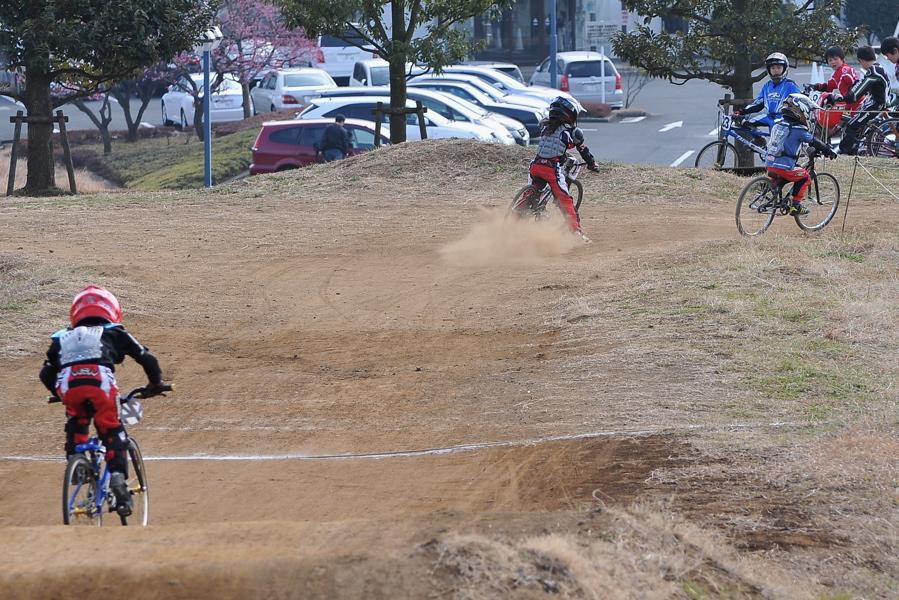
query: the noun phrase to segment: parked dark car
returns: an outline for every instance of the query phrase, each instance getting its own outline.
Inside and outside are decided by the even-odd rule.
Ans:
[[[314,144],[320,141],[325,128],[335,120],[334,119],[310,119],[287,121],[276,121],[264,123],[252,148],[253,160],[249,170],[252,175],[274,172],[297,168],[324,161],[316,155]],[[370,121],[347,118],[344,125],[349,135],[349,157],[374,148],[375,124]],[[389,137],[381,134],[381,145],[389,145]]]

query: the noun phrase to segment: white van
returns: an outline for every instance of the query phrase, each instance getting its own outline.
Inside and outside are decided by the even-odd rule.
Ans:
[[[363,49],[352,45],[342,39],[327,35],[318,37],[318,43],[321,53],[319,60],[314,61],[312,65],[326,71],[339,86],[348,86],[356,62],[377,57],[373,49]],[[344,37],[348,39],[354,39],[354,35],[348,31]]]
[[[352,74],[349,81],[349,86],[354,87],[364,86],[368,87],[379,86],[389,86],[389,62],[381,58],[358,61],[355,63]]]

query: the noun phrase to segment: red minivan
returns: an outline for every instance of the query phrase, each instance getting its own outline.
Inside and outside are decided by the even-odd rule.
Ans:
[[[335,121],[330,118],[325,119],[308,119],[288,121],[276,121],[264,123],[252,148],[253,160],[249,169],[251,175],[274,172],[303,167],[309,164],[324,162],[321,158],[317,158],[314,146],[321,138],[326,127]],[[375,132],[375,123],[364,120],[347,118],[344,125],[349,137],[349,157],[374,148]],[[389,145],[389,137],[381,134],[381,145]]]

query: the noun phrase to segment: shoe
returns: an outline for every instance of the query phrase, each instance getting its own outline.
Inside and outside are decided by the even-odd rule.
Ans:
[[[580,231],[575,231],[577,232],[573,232],[573,235],[579,238],[585,243],[590,243],[593,241],[585,235]]]
[[[809,214],[809,209],[800,202],[793,200],[789,213],[790,216],[798,216],[803,217]]]
[[[133,508],[133,501],[126,482],[124,474],[119,472],[112,472],[109,486],[115,497],[115,510],[122,517],[131,516]]]

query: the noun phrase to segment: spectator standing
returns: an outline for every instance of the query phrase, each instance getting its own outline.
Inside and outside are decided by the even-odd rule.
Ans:
[[[346,130],[343,126],[345,119],[344,114],[336,114],[334,123],[325,128],[320,144],[320,150],[325,162],[344,159],[347,155],[348,151],[348,134]]]

